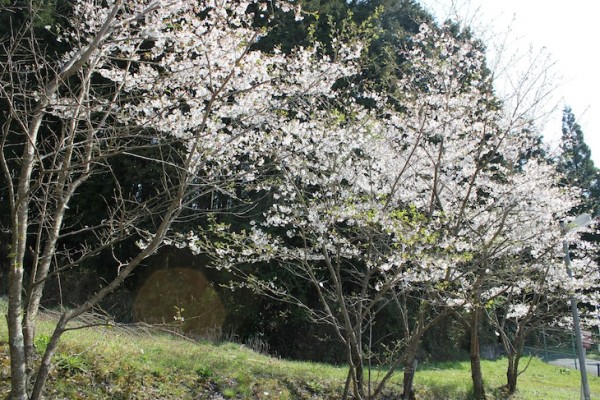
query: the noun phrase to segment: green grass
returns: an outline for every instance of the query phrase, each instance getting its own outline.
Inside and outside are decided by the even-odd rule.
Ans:
[[[518,386],[518,394],[513,398],[520,400],[537,400],[541,399],[564,400],[579,399],[579,385],[580,375],[578,371],[549,365],[534,357],[526,372],[519,377]],[[421,365],[415,378],[415,384],[418,388],[417,393],[432,399],[468,399],[470,387],[470,366],[468,361],[459,362]],[[482,360],[482,367],[487,393],[492,399],[502,399],[506,398],[501,389],[506,382],[506,358],[493,361]],[[600,378],[589,376],[592,398],[600,398]],[[523,360],[521,364],[526,365],[527,360]]]
[[[46,397],[54,399],[208,399],[208,393],[218,391],[227,399],[338,399],[345,380],[346,368],[316,363],[287,361],[262,355],[236,343],[215,344],[207,342],[194,342],[163,334],[102,327],[72,331],[65,334],[55,360],[55,368],[48,383]],[[579,399],[579,375],[577,371],[558,368],[534,359],[526,373],[519,378],[519,393],[514,400],[563,399]],[[420,364],[415,379],[415,388],[418,399],[468,399],[470,391],[470,370],[468,361],[456,361],[450,363]],[[490,398],[505,399],[500,389],[505,383],[506,360],[483,361],[483,369],[487,392]],[[6,322],[0,324],[0,397],[7,396],[9,389],[9,367]],[[51,320],[41,319],[36,343],[39,349],[43,348],[51,331]],[[600,398],[600,379],[590,376],[592,398]],[[400,392],[401,374],[389,384],[390,399]],[[0,300],[0,311],[6,307]]]

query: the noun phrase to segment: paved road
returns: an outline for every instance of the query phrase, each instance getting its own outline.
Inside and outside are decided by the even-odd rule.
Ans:
[[[565,355],[556,355],[551,357],[548,361],[550,364],[565,368],[576,369],[576,364],[579,370],[579,361],[575,360],[573,356]],[[600,361],[586,359],[586,367],[587,373],[591,376],[600,376],[598,373],[598,365],[600,365]]]

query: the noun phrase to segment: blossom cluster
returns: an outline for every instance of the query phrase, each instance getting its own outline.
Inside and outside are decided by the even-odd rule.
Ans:
[[[215,252],[224,265],[278,261],[283,266],[333,292],[337,280],[323,271],[333,262],[378,293],[391,290],[430,287],[444,288],[447,303],[454,303],[486,275],[489,286],[482,292],[492,299],[510,289],[495,282],[508,276],[544,276],[542,283],[524,279],[530,285],[561,285],[567,292],[584,283],[572,283],[557,272],[555,283],[549,284],[548,271],[560,255],[560,230],[557,223],[576,205],[578,193],[560,186],[560,178],[548,161],[526,153],[538,141],[534,116],[502,104],[494,94],[492,77],[486,69],[483,51],[476,42],[458,38],[448,29],[434,29],[424,24],[405,49],[398,49],[406,63],[390,93],[355,93],[356,88],[336,89],[335,83],[356,73],[363,44],[333,41],[336,50],[330,55],[316,43],[289,53],[257,51],[253,46],[265,32],[255,27],[252,6],[265,7],[249,0],[138,0],[129,2],[78,0],[74,6],[75,24],[61,36],[73,46],[65,60],[89,47],[90,31],[103,39],[88,62],[91,73],[110,83],[84,97],[68,92],[55,95],[49,104],[54,114],[74,120],[102,109],[110,111],[115,123],[132,130],[147,130],[162,138],[180,140],[187,150],[185,171],[215,185],[215,190],[226,192],[233,182],[272,200],[266,211],[244,232],[216,232],[223,241]],[[283,10],[301,15],[293,3],[279,2]],[[516,278],[509,283],[511,290],[523,287]],[[515,305],[508,314],[518,316],[523,307]],[[200,251],[197,238],[192,234],[193,247]],[[359,99],[370,99],[369,107]]]
[[[424,25],[407,49],[400,49],[408,65],[393,95],[403,104],[399,109],[391,106],[386,94],[361,93],[377,105],[367,107],[356,101],[357,95],[333,98],[327,89],[300,104],[300,110],[286,105],[278,120],[269,125],[269,143],[264,148],[277,172],[266,181],[258,183],[255,189],[268,194],[273,202],[260,218],[255,219],[250,232],[228,236],[218,255],[230,265],[278,261],[282,267],[318,285],[318,290],[333,294],[340,279],[325,267],[333,263],[351,277],[349,287],[361,280],[376,298],[386,291],[431,289],[450,306],[472,307],[474,286],[483,285],[480,303],[511,293],[511,299],[526,299],[532,288],[562,296],[595,284],[598,278],[569,280],[562,265],[561,232],[558,224],[579,201],[579,192],[562,186],[559,174],[547,160],[527,153],[539,140],[530,115],[503,106],[494,96],[492,78],[486,70],[483,51],[472,41],[460,40],[443,30],[435,30]],[[517,302],[506,307],[509,318],[517,318],[537,309]]]

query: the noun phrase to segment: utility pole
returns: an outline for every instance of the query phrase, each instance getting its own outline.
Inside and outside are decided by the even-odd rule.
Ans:
[[[579,314],[577,306],[577,301],[574,294],[570,294],[570,302],[573,318],[574,332],[580,368],[581,378],[581,384],[584,400],[591,400],[589,385],[587,377],[587,373],[586,364],[581,332]],[[571,261],[569,251],[569,245],[566,236],[563,240],[563,247],[565,264],[568,275],[572,280],[573,276],[571,266]],[[589,214],[583,214],[575,219],[573,223],[568,225],[572,228],[585,225],[591,220]],[[561,231],[564,237],[571,230],[567,226],[564,221],[560,221]]]

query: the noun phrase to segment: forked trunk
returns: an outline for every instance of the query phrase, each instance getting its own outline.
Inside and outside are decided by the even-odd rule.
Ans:
[[[362,364],[356,364],[352,362],[349,367],[346,381],[343,394],[342,396],[342,400],[346,400],[350,398],[355,399],[361,400],[365,398],[364,393],[364,381]],[[350,390],[351,386],[352,388],[353,395],[350,394]]]
[[[507,381],[507,389],[509,394],[513,394],[516,392],[518,376],[518,370],[520,358],[520,354],[516,353],[509,354],[508,358]]]
[[[508,363],[507,374],[507,383],[506,387],[509,394],[514,394],[517,389],[517,384],[519,373],[519,364],[522,354],[525,338],[525,330],[522,325],[519,325],[514,340],[514,342],[512,347],[505,345],[505,349],[507,350]]]

